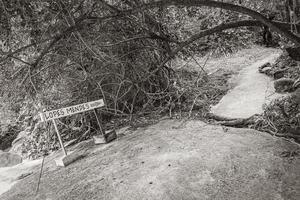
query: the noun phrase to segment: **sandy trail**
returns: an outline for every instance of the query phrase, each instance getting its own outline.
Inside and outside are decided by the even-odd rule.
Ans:
[[[200,57],[195,56],[196,62],[192,59],[187,61],[177,60],[179,70],[182,67],[184,67],[188,70],[195,71],[201,71],[199,64],[203,67],[208,74],[214,73],[220,70],[224,70],[229,71],[233,73],[237,73],[241,70],[251,65],[260,60],[262,60],[271,55],[280,53],[279,49],[270,48],[266,48],[259,46],[254,46],[247,49],[243,49],[235,53],[228,56],[224,56],[216,58],[210,56]]]
[[[264,64],[268,62],[272,63],[279,57],[281,52],[279,50],[275,50],[269,54],[265,55],[265,58],[261,59],[250,65],[241,70],[240,73],[231,80],[232,84],[235,85],[233,89],[228,92],[221,100],[218,104],[212,107],[211,112],[216,115],[229,118],[247,118],[255,114],[261,114],[263,111],[263,105],[278,97],[283,96],[274,92],[276,91],[273,86],[273,80],[269,77],[265,75],[258,72],[258,68]]]

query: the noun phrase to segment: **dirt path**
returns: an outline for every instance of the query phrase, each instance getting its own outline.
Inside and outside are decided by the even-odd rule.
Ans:
[[[67,167],[53,170],[46,169],[41,181],[41,188],[39,194],[35,197],[35,189],[37,180],[36,176],[27,177],[16,185],[11,190],[0,197],[3,200],[94,200],[98,199],[109,200],[172,200],[183,199],[188,200],[197,199],[248,200],[259,199],[298,200],[300,196],[300,155],[299,147],[288,142],[257,131],[245,129],[223,129],[219,126],[212,126],[199,121],[182,122],[173,120],[164,120],[153,126],[140,129],[108,145],[91,148],[87,157]]]
[[[210,56],[208,58],[209,58],[207,61],[207,56],[205,57],[199,57],[195,56],[195,60],[192,59],[187,61],[177,60],[177,64],[178,68],[184,67],[185,69],[193,71],[199,71],[199,64],[204,67],[204,68],[209,74],[217,72],[219,70],[223,70],[230,71],[234,73],[238,73],[241,70],[247,67],[260,60],[264,59],[269,56],[273,54],[278,54],[279,50],[272,48],[266,48],[259,46],[253,46],[253,47],[246,49],[241,50],[236,53],[229,56],[225,56],[217,58],[214,58]],[[194,61],[197,60],[197,62]]]
[[[212,113],[216,115],[231,118],[247,118],[255,114],[261,114],[263,111],[263,105],[269,102],[273,99],[282,96],[274,92],[276,91],[273,86],[273,80],[267,76],[258,72],[258,68],[264,64],[268,62],[273,63],[280,55],[281,51],[275,49],[274,51],[264,55],[263,59],[257,61],[241,70],[239,74],[231,80],[232,84],[236,86],[224,96],[221,100],[216,106],[212,107]]]

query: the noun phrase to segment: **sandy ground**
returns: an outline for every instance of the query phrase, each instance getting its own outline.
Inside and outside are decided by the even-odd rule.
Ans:
[[[234,73],[239,73],[243,69],[251,65],[257,61],[264,59],[268,56],[274,54],[278,54],[279,50],[272,48],[266,48],[259,46],[254,46],[247,49],[243,49],[235,53],[228,56],[224,56],[216,58],[210,56],[200,57],[195,56],[196,61],[192,59],[189,59],[185,61],[181,60],[176,60],[176,65],[179,69],[183,67],[188,70],[195,71],[201,71],[198,65],[201,65],[208,74],[215,73],[219,70],[225,70],[230,71]],[[207,61],[207,57],[209,58]]]
[[[225,117],[230,118],[247,118],[255,114],[260,114],[263,112],[263,108],[264,104],[268,103],[272,100],[281,96],[283,96],[276,93],[273,84],[273,80],[267,76],[258,72],[258,68],[267,62],[274,63],[276,59],[281,55],[281,51],[273,49],[274,50],[266,54],[263,59],[257,61],[241,70],[239,74],[231,79],[231,82],[235,87],[225,95],[217,105],[212,107],[211,112],[216,115]]]
[[[39,200],[43,199],[50,200],[91,200],[95,199],[112,200],[147,200],[207,199],[250,200],[257,199],[266,200],[270,199],[287,200],[300,200],[300,151],[299,147],[281,139],[275,138],[267,134],[247,129],[225,129],[220,126],[212,126],[199,121],[191,121],[185,122],[170,120],[164,120],[159,123],[150,127],[141,128],[108,145],[89,148],[89,155],[65,168],[50,169],[46,166],[41,182],[39,194],[35,196],[35,191],[37,180],[37,175],[30,176],[22,180],[9,191],[1,196],[1,200]]]
[[[21,163],[12,167],[6,167],[0,168],[0,194],[1,194],[9,190],[13,185],[17,183],[18,179],[23,175],[23,176],[31,174],[36,171],[37,171],[37,166],[41,164],[41,160],[37,160],[31,161],[26,160]]]

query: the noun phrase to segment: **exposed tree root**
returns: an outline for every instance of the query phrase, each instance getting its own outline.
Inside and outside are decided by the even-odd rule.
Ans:
[[[237,127],[246,127],[250,124],[253,124],[255,120],[253,119],[258,115],[254,115],[248,118],[229,118],[221,116],[216,115],[211,113],[209,113],[207,117],[215,120],[219,122],[216,123],[224,126]]]
[[[257,118],[261,116],[257,114],[255,114],[248,118],[227,118],[210,113],[206,116],[209,118],[217,121],[217,124],[224,126],[240,128],[249,128],[250,125],[255,125]],[[259,131],[262,131],[267,132],[273,136],[285,138],[290,138],[300,141],[300,135],[298,135],[287,133],[283,133],[285,134],[275,132],[271,130],[270,130],[269,130],[264,129]]]

